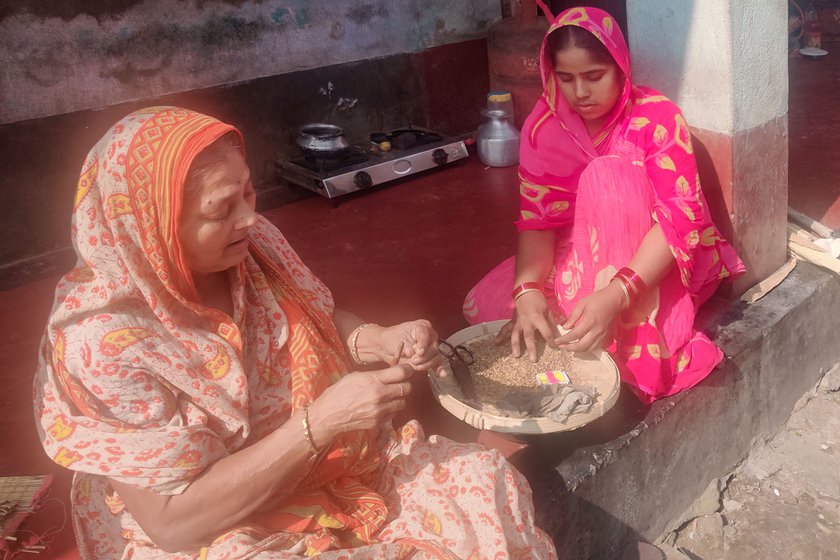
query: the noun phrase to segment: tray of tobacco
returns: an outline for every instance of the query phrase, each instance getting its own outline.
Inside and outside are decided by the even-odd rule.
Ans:
[[[513,358],[508,342],[496,344],[495,336],[508,320],[500,320],[472,326],[457,332],[441,343],[441,353],[448,357],[445,365],[448,374],[443,377],[429,376],[433,392],[440,403],[447,411],[475,428],[509,433],[534,434],[574,430],[604,415],[617,402],[620,386],[619,370],[609,354],[602,350],[578,353],[549,347],[541,340],[537,342],[537,363],[532,363],[527,357]]]

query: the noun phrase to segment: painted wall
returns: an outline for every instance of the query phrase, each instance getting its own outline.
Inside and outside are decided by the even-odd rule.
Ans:
[[[501,17],[499,0],[188,0],[71,0],[60,2],[26,1],[0,2],[0,124],[84,110],[268,76],[403,53],[484,37],[488,26]],[[337,109],[356,103],[355,99],[334,95]]]
[[[787,51],[787,2],[783,0],[671,0],[664,2],[653,0],[627,0],[634,79],[638,83],[651,86],[662,91],[680,106],[692,126],[729,135],[754,128],[786,114],[788,94]]]

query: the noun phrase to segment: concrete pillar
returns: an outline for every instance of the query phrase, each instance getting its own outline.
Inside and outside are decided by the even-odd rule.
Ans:
[[[786,225],[788,166],[787,104],[788,100],[787,0],[627,0],[628,28],[633,64],[634,82],[659,89],[681,107],[692,130],[703,187],[717,225],[733,241],[749,272],[735,286],[740,292],[776,270],[786,259]]]

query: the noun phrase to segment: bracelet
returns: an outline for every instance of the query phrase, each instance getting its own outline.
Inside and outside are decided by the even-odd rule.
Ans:
[[[356,328],[351,335],[350,340],[348,347],[351,356],[356,363],[360,365],[368,365],[368,363],[360,359],[358,354],[357,343],[358,338],[361,331],[365,328],[369,326],[373,325],[373,323],[364,323]]]
[[[520,296],[528,291],[542,291],[542,285],[538,282],[532,281],[528,281],[530,282],[525,282],[515,287],[512,294],[514,301]]]
[[[527,288],[522,290],[515,294],[513,300],[515,304],[516,302],[520,297],[529,292],[538,292],[543,293],[541,289],[535,288]]]
[[[647,284],[641,278],[637,273],[628,267],[622,267],[617,273],[618,276],[623,276],[630,284],[637,296],[648,288]]]
[[[623,292],[626,303],[625,309],[629,308],[631,304],[630,294],[627,286],[624,281],[623,277],[617,277],[613,279],[618,280],[618,283]]]
[[[308,414],[309,403],[302,408],[303,413],[302,422],[304,438],[313,456],[318,456],[320,453],[314,443],[314,441],[311,435]]]
[[[628,307],[633,304],[639,295],[636,289],[624,275],[616,274],[613,279],[618,280],[620,284],[627,296],[628,302]]]

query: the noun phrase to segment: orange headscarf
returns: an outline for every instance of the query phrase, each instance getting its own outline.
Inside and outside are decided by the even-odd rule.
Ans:
[[[277,229],[261,217],[249,233],[250,255],[230,272],[235,308],[234,318],[201,304],[178,241],[177,230],[186,175],[196,154],[234,128],[208,116],[175,107],[155,107],[134,112],[112,127],[91,151],[83,167],[74,204],[72,235],[79,262],[57,285],[55,302],[41,348],[40,365],[35,381],[37,417],[45,449],[55,462],[79,472],[73,492],[93,492],[75,503],[77,517],[92,519],[91,511],[102,517],[101,524],[123,527],[132,522],[116,496],[97,495],[91,488],[105,488],[103,476],[163,494],[179,494],[212,463],[260,438],[283,423],[348,371],[343,344],[332,322],[332,299],[327,289],[305,267]],[[380,455],[369,432],[352,432],[338,439],[281,510],[268,512],[258,520],[274,530],[311,533],[308,546],[315,550],[370,541],[384,523],[387,511],[382,498],[368,488],[380,465]],[[142,531],[121,531],[122,538],[143,540]]]

